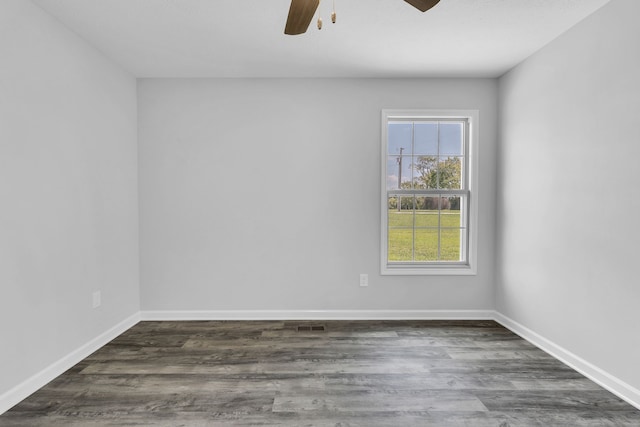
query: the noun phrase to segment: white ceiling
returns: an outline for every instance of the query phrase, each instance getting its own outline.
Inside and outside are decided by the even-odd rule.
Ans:
[[[332,26],[329,18],[333,0],[322,0],[320,7],[325,26],[319,32],[313,23],[305,35],[289,36],[283,34],[290,0],[32,0],[113,60],[138,77],[495,77],[499,76],[610,0],[443,0],[428,12],[422,13],[402,0],[335,0],[338,22]]]

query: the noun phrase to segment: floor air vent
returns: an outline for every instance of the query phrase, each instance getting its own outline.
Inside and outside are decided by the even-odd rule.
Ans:
[[[296,331],[301,332],[325,332],[326,329],[324,325],[299,325],[296,327]]]

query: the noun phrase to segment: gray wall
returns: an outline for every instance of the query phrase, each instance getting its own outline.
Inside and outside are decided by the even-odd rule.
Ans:
[[[1,0],[0,5],[0,201],[0,395],[72,352],[139,310],[136,121],[136,81],[30,2],[22,0]],[[102,290],[102,306],[92,310],[93,290]]]
[[[640,166],[639,115],[640,109],[640,27],[637,22],[640,12],[638,0],[614,0],[500,79],[501,127],[498,226],[499,243],[496,300],[498,311],[633,386],[640,389],[640,336],[637,329],[640,324],[640,289],[636,267],[640,232],[638,217],[640,210]]]
[[[458,80],[294,80],[197,80],[143,79],[139,81],[139,120],[141,247],[141,293],[143,310],[428,310],[493,309],[495,172],[497,117],[497,83],[496,79]],[[480,109],[479,256],[477,277],[383,277],[379,276],[380,194],[380,112],[382,108]],[[359,273],[370,274],[370,287],[359,288]]]

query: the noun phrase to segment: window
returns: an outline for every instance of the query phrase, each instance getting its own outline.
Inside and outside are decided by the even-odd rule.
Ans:
[[[381,209],[382,235],[381,274],[476,274],[475,262],[477,226],[477,111],[458,110],[446,111],[416,111],[382,110],[382,192]]]

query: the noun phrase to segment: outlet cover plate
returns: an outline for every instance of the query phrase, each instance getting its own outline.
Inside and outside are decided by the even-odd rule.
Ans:
[[[94,308],[98,308],[101,304],[101,292],[99,291],[94,291],[92,295],[92,307]]]
[[[361,287],[365,287],[368,286],[368,274],[360,274],[360,285]]]

